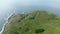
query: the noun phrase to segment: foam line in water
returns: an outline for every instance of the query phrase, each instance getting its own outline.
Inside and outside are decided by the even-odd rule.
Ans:
[[[2,34],[2,33],[4,30],[6,24],[6,22],[3,26],[1,31],[0,34]]]
[[[4,25],[3,23],[2,31],[1,29],[0,34],[2,34],[3,30],[4,31],[6,24],[8,23],[8,18],[11,17],[11,15],[13,15],[12,13],[10,16],[8,16],[7,20],[6,18],[6,23]]]

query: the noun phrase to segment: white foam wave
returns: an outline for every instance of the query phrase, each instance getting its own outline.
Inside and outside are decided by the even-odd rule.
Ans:
[[[8,23],[8,18],[11,17],[11,15],[13,15],[12,13],[10,16],[8,16],[7,20],[6,18],[6,23],[4,25],[3,23],[2,31],[1,29],[0,34],[2,34],[3,30],[4,31],[6,24]]]

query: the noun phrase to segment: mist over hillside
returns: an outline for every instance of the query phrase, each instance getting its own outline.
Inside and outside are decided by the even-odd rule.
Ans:
[[[48,6],[19,6],[21,7],[17,6],[16,7],[16,13],[24,13],[22,12],[28,13],[35,10],[42,10],[47,11],[51,13],[53,13],[60,16],[60,10],[59,9]]]
[[[42,34],[60,34],[60,30],[59,29],[60,29],[60,0],[0,0],[0,34],[1,34],[1,32],[3,32],[3,34],[40,34],[41,32]],[[8,24],[9,25],[9,27],[6,27],[4,28],[4,26],[7,26],[7,25],[5,25],[7,21],[8,23],[10,23],[10,24]],[[23,26],[24,23],[24,26]],[[3,30],[4,30],[4,33]],[[12,19],[10,20],[10,19]],[[13,20],[11,21],[11,20]],[[21,21],[23,21],[21,22]],[[23,22],[25,22],[23,23]],[[16,26],[18,26],[16,27]],[[40,27],[42,27],[40,28]],[[17,30],[15,31],[15,30]],[[20,31],[20,30],[22,30]],[[38,24],[37,24],[38,23]],[[22,24],[22,25],[21,24]],[[32,25],[32,26],[31,25]],[[38,25],[38,26],[37,25]],[[21,27],[20,27],[21,26]],[[31,26],[31,27],[30,26]],[[36,27],[35,26],[36,26]],[[25,29],[24,29],[25,28]],[[4,29],[5,29],[5,30]]]
[[[24,14],[19,14],[21,13],[17,14],[13,14],[9,19],[8,23],[5,28],[2,34],[59,34],[60,32],[59,28],[60,30],[60,17],[59,17],[52,13],[49,13],[46,11],[41,10],[43,11],[39,10],[36,10],[38,11],[34,11],[30,13]]]

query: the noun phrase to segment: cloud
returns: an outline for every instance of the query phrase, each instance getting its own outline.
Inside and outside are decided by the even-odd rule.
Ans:
[[[60,0],[0,0],[0,9],[3,9],[14,6],[15,5],[19,5],[24,6],[22,5],[27,6],[32,5],[33,6],[38,5],[36,6],[40,5],[44,5],[54,7],[60,6]]]
[[[54,8],[60,8],[60,0],[51,0],[50,4],[51,2],[51,5],[50,6]]]

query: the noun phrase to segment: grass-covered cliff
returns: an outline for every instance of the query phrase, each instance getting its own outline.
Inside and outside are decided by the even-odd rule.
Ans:
[[[56,15],[48,13],[49,12],[43,11],[37,11],[27,14],[18,14],[12,15],[9,19],[8,23],[5,28],[4,32],[1,34],[60,34],[60,17],[59,19]]]

